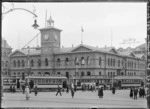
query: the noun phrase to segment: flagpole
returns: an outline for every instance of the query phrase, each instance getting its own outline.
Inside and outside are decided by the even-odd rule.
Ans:
[[[81,25],[81,44],[83,44],[83,27]]]
[[[46,8],[45,20],[45,27],[47,27],[47,10]]]

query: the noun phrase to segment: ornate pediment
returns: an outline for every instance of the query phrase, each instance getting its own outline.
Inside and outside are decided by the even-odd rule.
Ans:
[[[90,51],[94,51],[92,49],[82,46],[80,46],[76,48],[71,51],[72,52],[83,52]]]
[[[11,56],[9,57],[20,56],[26,56],[26,54],[20,51],[15,51],[9,55]]]
[[[109,52],[111,53],[118,54],[118,53],[113,47]]]

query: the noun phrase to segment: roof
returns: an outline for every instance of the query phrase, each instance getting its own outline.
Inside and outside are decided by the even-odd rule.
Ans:
[[[46,27],[43,28],[38,29],[40,30],[45,30],[52,29],[60,31],[63,31],[60,29],[56,28],[52,26],[51,26],[44,28]]]
[[[2,39],[2,47],[5,48],[11,48],[8,44],[6,40],[4,39]]]
[[[19,52],[25,55],[34,55],[40,55],[41,54],[41,50],[31,50],[30,49],[29,54],[28,53],[28,51],[26,50],[22,50],[18,49],[14,51],[8,56],[10,56],[16,53],[17,52]]]

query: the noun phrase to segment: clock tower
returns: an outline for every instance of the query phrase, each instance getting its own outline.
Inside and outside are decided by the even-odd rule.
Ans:
[[[53,52],[57,50],[60,48],[60,32],[63,31],[59,29],[54,27],[54,21],[51,17],[50,15],[50,17],[47,21],[47,27],[39,29],[41,33],[41,51],[42,49],[41,53],[44,55],[47,55],[55,53]]]

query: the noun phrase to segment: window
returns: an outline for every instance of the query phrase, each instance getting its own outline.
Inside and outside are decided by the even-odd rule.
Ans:
[[[113,65],[113,61],[111,57],[111,61],[110,63],[111,67]]]
[[[69,60],[70,59],[66,58],[65,63],[65,65],[69,65]]]
[[[101,65],[101,57],[99,57],[99,65]]]
[[[66,77],[69,78],[69,72],[66,72]]]
[[[60,75],[60,72],[57,72],[57,75]]]
[[[134,75],[136,75],[136,72],[134,72]]]
[[[16,76],[16,73],[14,71],[14,76]]]
[[[91,76],[91,72],[87,72],[87,76]]]
[[[7,69],[8,65],[8,61],[7,60],[5,66]]]
[[[113,59],[113,66],[115,66],[115,59]]]
[[[110,75],[108,71],[108,77]]]
[[[57,61],[57,65],[60,66],[60,58],[58,58]]]
[[[124,66],[124,61],[122,59],[122,66]]]
[[[26,66],[25,65],[25,63],[23,59],[22,61],[22,67]]]
[[[88,55],[87,60],[87,65],[91,64],[90,63],[90,59]]]
[[[34,62],[32,58],[31,63],[31,67],[34,67]]]
[[[135,63],[135,69],[136,67],[136,61]]]
[[[42,66],[41,65],[41,61],[42,60],[38,59],[38,67]]]
[[[41,76],[41,72],[38,72],[38,76]]]
[[[101,72],[99,72],[100,77],[101,76]]]
[[[79,60],[76,56],[75,61],[75,65],[79,65]]]
[[[20,61],[18,59],[18,67],[20,67]]]
[[[46,57],[45,62],[45,66],[48,66],[48,59]]]
[[[84,76],[84,72],[81,72],[81,76]]]
[[[118,60],[118,67],[120,67],[120,60]]]
[[[85,64],[85,60],[83,56],[81,59],[81,64],[84,65]]]
[[[20,76],[20,73],[18,73],[18,76]]]
[[[108,57],[108,67],[110,64],[110,59]]]

